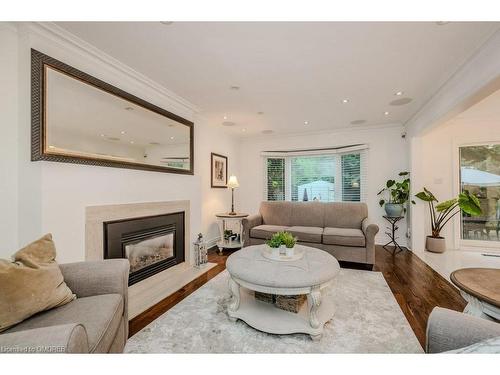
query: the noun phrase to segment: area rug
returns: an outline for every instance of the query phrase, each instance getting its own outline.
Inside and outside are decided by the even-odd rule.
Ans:
[[[227,287],[229,274],[224,271],[129,339],[125,349],[126,353],[421,353],[422,349],[419,343],[381,273],[346,269],[342,269],[334,285],[323,297],[335,300],[336,311],[332,320],[325,325],[323,337],[319,342],[312,341],[308,335],[301,334],[285,335],[273,335],[258,331],[241,321],[231,322],[225,312],[229,295]]]

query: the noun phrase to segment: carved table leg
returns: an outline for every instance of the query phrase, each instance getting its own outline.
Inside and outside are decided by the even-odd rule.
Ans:
[[[237,311],[239,307],[240,303],[240,288],[239,284],[235,282],[231,277],[229,280],[229,288],[231,295],[231,299],[228,305],[228,312],[229,316],[232,321],[236,321],[237,319],[231,316],[231,313]]]
[[[310,311],[310,315],[309,319],[311,327],[317,329],[315,328],[319,328],[320,324],[319,320],[318,319],[318,310],[320,306],[321,302],[321,294],[319,286],[314,286],[311,290],[310,294],[308,294],[308,299]]]
[[[460,291],[463,297],[468,303],[464,309],[464,313],[474,316],[489,320],[494,320],[493,318],[486,314],[485,315],[483,303],[475,297],[470,295],[463,291]]]

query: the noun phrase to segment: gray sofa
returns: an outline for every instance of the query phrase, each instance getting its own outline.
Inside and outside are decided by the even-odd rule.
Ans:
[[[430,315],[427,324],[426,347],[426,352],[431,353],[439,353],[451,351],[462,352],[473,352],[478,349],[460,350],[466,347],[483,341],[489,339],[500,337],[500,323],[498,323],[440,307],[435,307]]]
[[[93,262],[83,262],[64,264],[60,265],[66,284],[77,295],[77,299],[65,305],[35,315],[0,334],[0,352],[57,353],[119,353],[123,351],[128,335],[128,290],[129,262],[124,259],[117,259]]]
[[[244,246],[248,246],[263,243],[278,231],[288,231],[298,238],[299,243],[309,246],[322,249],[333,255],[337,260],[361,263],[372,267],[375,261],[375,236],[379,230],[378,226],[370,222],[368,218],[368,211],[366,203],[348,202],[337,202],[333,203],[311,202],[266,201],[261,203],[259,213],[245,218],[242,222],[243,228]]]

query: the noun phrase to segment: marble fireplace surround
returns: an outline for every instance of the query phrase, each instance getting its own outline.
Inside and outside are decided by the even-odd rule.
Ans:
[[[103,223],[108,221],[158,215],[181,212],[185,212],[185,261],[181,263],[156,274],[129,287],[129,319],[131,319],[181,288],[216,265],[211,263],[201,270],[193,267],[192,262],[190,228],[190,203],[187,199],[177,201],[151,202],[112,205],[88,206],[85,210],[85,261],[103,260],[104,235],[103,230]]]

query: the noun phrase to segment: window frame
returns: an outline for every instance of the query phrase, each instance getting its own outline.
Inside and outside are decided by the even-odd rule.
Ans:
[[[261,155],[263,160],[264,176],[264,188],[263,197],[265,201],[268,201],[268,178],[267,159],[280,158],[285,159],[285,201],[291,201],[292,195],[291,177],[292,171],[292,158],[297,157],[303,157],[326,156],[335,155],[335,197],[343,197],[342,156],[350,154],[360,154],[360,198],[359,202],[367,202],[368,198],[366,194],[367,190],[366,186],[368,177],[367,168],[367,153],[369,148],[367,144],[342,147],[331,149],[301,150],[293,151],[276,151],[262,152]],[[337,200],[334,202],[343,202],[343,200]]]
[[[453,244],[453,248],[465,251],[484,252],[486,248],[488,252],[496,253],[500,253],[500,241],[473,240],[469,239],[463,239],[461,234],[462,232],[462,214],[460,213],[452,219],[453,236],[452,240]],[[460,170],[461,166],[460,153],[460,148],[472,146],[500,145],[500,139],[490,140],[483,139],[471,142],[465,142],[457,140],[454,140],[453,145],[453,185],[453,197],[456,197],[461,191],[461,175]]]

